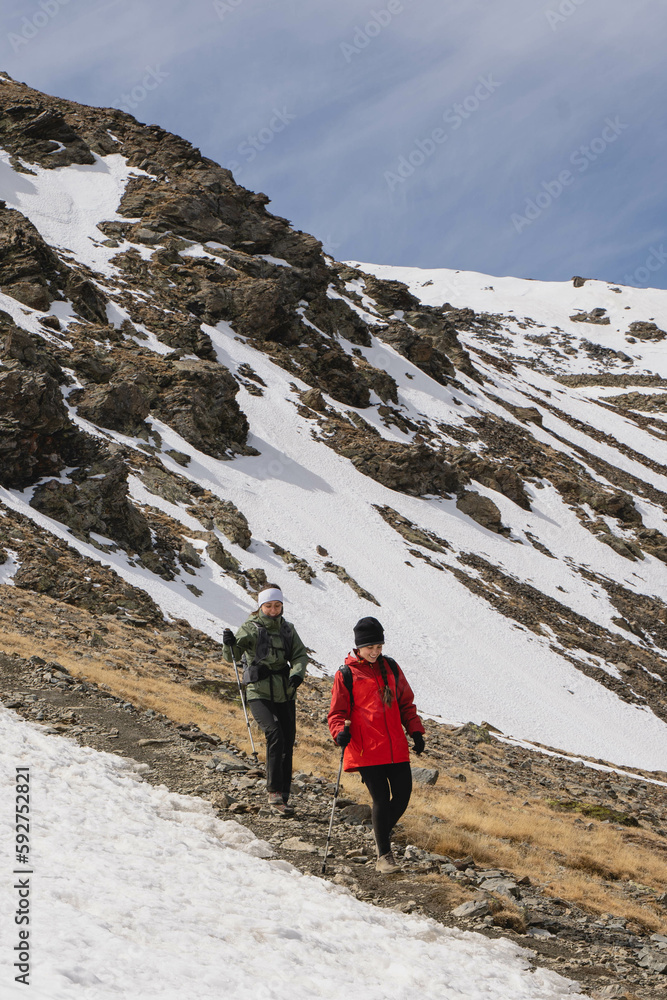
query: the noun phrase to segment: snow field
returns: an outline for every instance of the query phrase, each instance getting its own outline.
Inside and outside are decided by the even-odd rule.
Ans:
[[[29,764],[31,776],[32,921],[30,926],[31,992],[49,1000],[113,1000],[117,998],[176,1000],[195,995],[200,1000],[232,996],[241,1000],[308,1000],[360,996],[374,1000],[546,1000],[583,997],[570,982],[546,970],[528,971],[525,951],[506,940],[443,928],[434,921],[371,907],[328,882],[302,874],[284,862],[266,860],[272,850],[235,822],[221,822],[204,800],[169,793],[165,787],[154,788],[137,778],[137,765],[45,733],[0,706],[1,843],[13,844],[14,767]],[[1,882],[2,922],[0,969],[4,995],[20,995],[13,985],[14,891],[6,878]]]

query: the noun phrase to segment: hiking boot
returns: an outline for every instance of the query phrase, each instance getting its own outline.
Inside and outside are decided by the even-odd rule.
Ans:
[[[287,816],[288,814],[287,808],[283,800],[282,793],[278,792],[268,792],[268,805],[271,812],[278,815]]]
[[[395,859],[392,852],[390,850],[388,853],[379,857],[376,863],[376,872],[383,874],[392,874],[401,870]]]
[[[285,815],[291,817],[293,816],[295,811],[293,806],[289,804],[287,800],[283,796],[283,803],[285,811]]]

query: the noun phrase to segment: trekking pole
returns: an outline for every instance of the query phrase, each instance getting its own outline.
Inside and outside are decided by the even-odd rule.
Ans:
[[[343,765],[344,751],[344,746],[341,750],[340,762],[334,795],[324,855],[321,871],[323,875],[325,872],[326,864],[329,848],[333,824],[335,808],[339,790]],[[348,731],[351,724],[351,720],[347,719],[344,724],[344,730]]]
[[[245,698],[235,657],[232,648],[232,660],[234,667],[241,700],[253,754],[255,765],[258,765],[258,760],[250,725],[249,719],[246,706]]]

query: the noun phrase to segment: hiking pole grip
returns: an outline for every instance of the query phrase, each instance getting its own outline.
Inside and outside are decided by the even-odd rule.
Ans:
[[[344,746],[341,750],[337,780],[335,788],[329,825],[321,873],[325,873],[326,866],[333,824],[335,809],[340,785],[344,756]],[[344,731],[349,732],[352,720],[346,719],[344,723]]]

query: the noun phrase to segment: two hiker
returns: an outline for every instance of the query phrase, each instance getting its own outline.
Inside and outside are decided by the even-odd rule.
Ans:
[[[354,628],[355,648],[335,676],[328,719],[331,735],[342,751],[345,772],[358,771],[372,798],[372,821],[378,856],[376,870],[387,875],[399,869],[391,850],[391,832],[409,804],[412,786],[409,749],[405,729],[411,737],[416,754],[424,750],[424,728],[415,708],[413,692],[397,662],[383,655],[384,631],[377,618],[362,618]],[[235,658],[243,654],[247,704],[266,738],[266,763],[269,809],[284,816],[294,814],[289,802],[292,773],[292,757],[296,731],[296,692],[305,675],[308,660],[307,651],[294,626],[283,618],[284,596],[277,586],[270,584],[258,596],[258,607],[235,634],[229,629],[223,631],[223,641]]]

